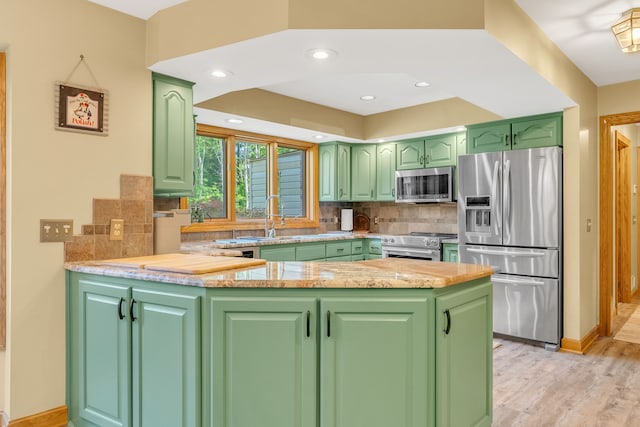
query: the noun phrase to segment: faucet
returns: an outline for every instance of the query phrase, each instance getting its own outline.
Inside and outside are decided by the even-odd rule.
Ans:
[[[266,198],[265,207],[265,237],[271,238],[275,237],[275,215],[271,211],[270,205],[271,205],[270,201],[275,198],[279,198],[279,195],[273,194]],[[271,222],[269,225],[269,220]]]

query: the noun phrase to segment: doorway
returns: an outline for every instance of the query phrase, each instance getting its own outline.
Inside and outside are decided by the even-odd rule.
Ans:
[[[631,253],[632,249],[631,240],[631,205],[630,154],[632,143],[628,137],[616,130],[614,136],[616,151],[616,164],[615,168],[616,184],[616,200],[615,207],[616,229],[615,251],[616,267],[614,273],[615,292],[616,296],[615,312],[617,315],[617,303],[630,303],[631,287]]]
[[[600,335],[611,336],[617,301],[614,297],[614,293],[621,293],[623,298],[625,291],[617,292],[616,269],[617,260],[616,255],[616,246],[619,241],[617,237],[618,231],[615,227],[617,209],[616,201],[619,197],[614,186],[614,172],[617,177],[618,144],[617,137],[612,137],[612,127],[640,122],[640,112],[625,113],[610,115],[600,117],[600,148],[599,152],[600,172],[599,210],[600,264],[599,280],[600,300]],[[631,300],[630,285],[628,299]]]

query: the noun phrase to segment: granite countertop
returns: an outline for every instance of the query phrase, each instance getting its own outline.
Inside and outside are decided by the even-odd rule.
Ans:
[[[270,238],[258,237],[254,238],[244,237],[232,239],[223,239],[208,241],[182,242],[180,251],[184,253],[205,253],[214,249],[229,249],[262,246],[267,245],[297,243],[304,243],[339,240],[348,240],[364,238],[380,238],[381,236],[377,234],[358,232],[329,232],[329,233],[287,236],[278,236],[274,238]]]
[[[441,288],[492,275],[492,269],[488,266],[416,260],[383,258],[374,260],[351,262],[268,262],[264,265],[215,273],[196,275],[169,273],[132,268],[105,266],[93,261],[65,263],[67,270],[101,275],[208,288]]]

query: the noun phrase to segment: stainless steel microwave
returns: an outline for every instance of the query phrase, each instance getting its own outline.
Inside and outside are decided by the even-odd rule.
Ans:
[[[421,203],[452,202],[456,200],[454,188],[455,167],[451,167],[429,168],[410,170],[395,171],[395,201],[398,203]]]

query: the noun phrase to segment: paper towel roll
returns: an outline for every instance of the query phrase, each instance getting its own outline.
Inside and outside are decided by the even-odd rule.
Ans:
[[[353,229],[353,209],[342,209],[341,212],[341,231],[352,231]]]

